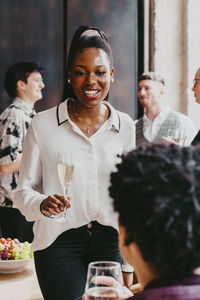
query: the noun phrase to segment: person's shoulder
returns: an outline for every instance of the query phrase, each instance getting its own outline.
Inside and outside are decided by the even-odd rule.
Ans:
[[[169,113],[173,114],[181,119],[187,119],[191,120],[188,116],[180,112],[174,110],[170,110]]]
[[[127,113],[120,111],[116,110],[116,112],[119,116],[121,120],[121,121],[130,122],[128,123],[133,123],[134,125],[134,122],[131,116]]]
[[[175,115],[173,116],[176,116],[179,120],[180,122],[189,123],[193,125],[194,125],[194,124],[190,117],[182,113],[175,111],[174,112],[173,110],[169,112]]]
[[[31,122],[31,126],[35,132],[36,129],[38,131],[36,132],[40,132],[42,130],[48,130],[50,125],[52,125],[56,123],[57,115],[56,111],[57,107],[56,106],[39,112],[35,115]]]
[[[2,120],[6,118],[15,119],[20,117],[20,116],[24,114],[23,110],[21,110],[18,106],[13,103],[12,103],[8,106],[7,106],[1,114],[0,116],[0,120]]]
[[[32,122],[35,121],[33,122],[37,122],[41,119],[48,118],[55,114],[56,110],[57,110],[57,106],[54,106],[54,107],[38,112],[35,117],[34,117]]]

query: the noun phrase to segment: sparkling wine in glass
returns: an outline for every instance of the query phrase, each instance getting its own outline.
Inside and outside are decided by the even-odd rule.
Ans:
[[[88,269],[86,284],[85,291],[85,298],[88,300],[118,300],[123,293],[123,278],[120,264],[118,262],[110,261],[101,261],[97,262],[93,262],[89,264]]]
[[[64,192],[64,196],[67,197],[68,195],[70,184],[73,176],[74,168],[74,159],[75,157],[74,152],[60,152],[58,153],[57,162],[57,166],[59,181],[62,187]],[[56,220],[59,221],[65,221],[66,219],[67,208],[65,207],[63,212],[52,217]]]

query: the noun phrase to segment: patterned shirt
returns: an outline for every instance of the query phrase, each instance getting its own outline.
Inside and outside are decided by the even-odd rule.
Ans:
[[[36,113],[34,109],[28,104],[24,101],[19,98],[15,98],[11,105],[6,108],[0,116],[0,165],[8,164],[15,161],[19,153],[22,153],[24,139],[31,121]],[[0,205],[5,206],[12,206],[12,202],[10,194],[12,190],[16,188],[18,176],[18,171],[10,174],[4,175],[0,174]]]

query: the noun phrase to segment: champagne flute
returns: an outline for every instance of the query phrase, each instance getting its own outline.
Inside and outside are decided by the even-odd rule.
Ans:
[[[58,153],[57,162],[57,166],[59,181],[64,191],[64,196],[67,197],[68,195],[70,184],[73,176],[74,168],[74,164],[75,156],[74,152],[60,152]],[[67,208],[65,207],[63,212],[52,217],[54,219],[61,222],[66,220],[66,216]]]
[[[120,264],[118,262],[110,261],[99,261],[97,262],[93,262],[89,264],[86,282],[85,293],[85,298],[88,300],[117,300],[123,293],[123,278]]]

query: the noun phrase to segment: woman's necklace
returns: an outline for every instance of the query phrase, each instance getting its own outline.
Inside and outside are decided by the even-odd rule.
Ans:
[[[81,118],[77,111],[77,107],[75,101],[73,103],[73,111],[74,115],[76,118],[81,124],[84,129],[84,131],[85,131],[87,135],[91,134],[91,131],[97,127],[97,124],[94,125],[90,127],[85,120],[82,119],[82,116]],[[109,116],[109,110],[108,113],[108,117],[107,115],[105,119],[105,115],[103,118],[103,122],[101,122],[100,126]]]
[[[73,105],[73,111],[75,116],[80,122],[83,126],[85,131],[86,131],[86,134],[90,134],[90,128],[87,123],[87,122],[82,119],[79,115],[77,111],[77,109],[75,103]]]

